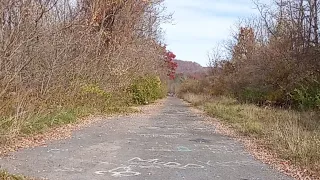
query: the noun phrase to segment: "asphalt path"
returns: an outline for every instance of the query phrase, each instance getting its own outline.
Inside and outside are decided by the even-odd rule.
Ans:
[[[21,150],[13,153],[6,157],[0,159],[1,168],[6,169],[11,173],[16,173],[38,178],[46,178],[52,180],[106,180],[110,179],[149,180],[178,180],[182,179],[189,180],[273,180],[282,179],[287,180],[292,179],[256,160],[245,150],[241,144],[228,137],[216,133],[214,126],[204,122],[203,118],[191,111],[189,107],[179,99],[171,97],[165,101],[163,106],[155,107],[155,113],[110,118],[96,122],[90,126],[74,132],[71,138],[52,142],[45,146]]]

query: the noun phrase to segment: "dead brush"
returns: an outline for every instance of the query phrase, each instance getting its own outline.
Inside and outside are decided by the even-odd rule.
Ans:
[[[73,2],[65,1],[64,3],[54,0],[35,1],[31,0],[23,0],[18,3],[14,0],[5,0],[0,2],[0,12],[1,16],[0,21],[0,126],[1,141],[0,145],[5,145],[13,138],[23,134],[40,132],[47,128],[74,122],[77,117],[94,113],[109,112],[118,110],[125,111],[119,106],[126,106],[127,101],[122,99],[128,96],[121,92],[137,77],[149,74],[159,76],[163,81],[167,71],[163,57],[164,51],[163,46],[160,42],[160,23],[171,18],[163,13],[162,0],[158,0],[150,2],[122,1],[95,1],[77,0]],[[95,96],[85,97],[81,94],[81,88],[84,81],[87,85],[94,84],[100,87],[99,92],[107,92],[119,97],[108,98],[104,95],[100,98]]]

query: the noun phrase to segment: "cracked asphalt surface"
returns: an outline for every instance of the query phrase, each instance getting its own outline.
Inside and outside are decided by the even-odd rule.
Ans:
[[[280,179],[287,180],[291,179],[256,160],[248,153],[244,149],[242,145],[228,137],[215,133],[215,127],[204,123],[204,119],[190,110],[188,106],[179,99],[170,97],[164,103],[163,107],[158,107],[157,112],[144,115],[121,117],[116,117],[99,121],[84,129],[74,132],[71,138],[52,142],[45,147],[38,147],[22,150],[12,153],[8,156],[0,159],[1,168],[6,169],[11,173],[16,173],[38,178],[46,178],[52,180],[104,180],[108,179],[151,180],[178,180],[182,179],[189,180],[275,180]]]

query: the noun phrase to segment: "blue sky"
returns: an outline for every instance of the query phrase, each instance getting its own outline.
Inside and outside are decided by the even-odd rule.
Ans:
[[[168,46],[168,49],[172,51],[177,55],[177,59],[199,62],[203,66],[208,65],[208,52],[212,50],[215,46],[230,37],[232,28],[240,18],[250,17],[258,12],[251,0],[165,0],[165,4],[167,8],[167,11],[173,13],[173,20],[172,24],[167,24],[161,25],[165,32],[165,41]]]

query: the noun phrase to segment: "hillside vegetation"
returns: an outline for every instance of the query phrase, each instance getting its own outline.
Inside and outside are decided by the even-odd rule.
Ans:
[[[128,106],[135,104],[146,104],[164,96],[167,76],[173,73],[176,67],[171,54],[161,42],[162,33],[160,27],[160,23],[169,21],[171,16],[166,16],[163,12],[162,0],[140,0],[136,1],[120,0],[43,0],[39,1],[31,0],[1,0],[0,5],[0,146],[9,144],[12,139],[16,137],[42,132],[49,128],[75,122],[78,117],[86,116],[93,113],[111,113],[128,111]]]
[[[188,79],[179,87],[178,92],[181,97],[204,109],[209,115],[220,118],[234,128],[241,134],[263,140],[265,147],[277,154],[282,158],[288,160],[293,164],[307,169],[307,172],[312,172],[319,175],[320,169],[320,62],[319,27],[318,23],[319,9],[319,1],[279,1],[270,5],[256,4],[261,13],[256,19],[244,21],[240,26],[238,31],[226,45],[226,49],[219,48],[211,54],[210,62],[211,66],[210,74],[198,80]]]
[[[177,70],[176,68],[176,72],[177,74],[182,73],[186,73],[184,74],[191,73],[189,74],[194,73],[200,73],[205,71],[206,69],[196,62],[188,61],[178,60],[174,60],[178,65]]]

